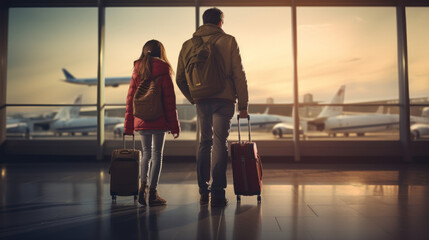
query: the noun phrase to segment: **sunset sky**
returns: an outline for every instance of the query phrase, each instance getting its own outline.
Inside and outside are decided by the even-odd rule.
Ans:
[[[346,84],[345,103],[398,98],[397,47],[395,8],[391,7],[340,7],[298,7],[298,69],[300,102],[305,93],[312,93],[316,101],[328,102],[341,85]],[[31,104],[36,103],[72,103],[77,94],[84,94],[83,103],[96,103],[96,87],[80,86],[63,82],[62,68],[66,68],[76,77],[96,77],[97,67],[97,8],[22,8],[10,10],[9,25],[7,103]],[[225,15],[224,31],[235,36],[239,45],[248,82],[251,103],[265,103],[268,97],[274,98],[274,103],[292,103],[292,52],[290,7],[220,7]],[[149,39],[158,39],[164,44],[170,61],[175,69],[179,52],[183,42],[191,37],[195,29],[195,9],[191,7],[149,7],[145,8],[106,8],[105,77],[131,76],[133,60],[139,57],[143,44]],[[409,55],[410,87],[411,97],[429,97],[429,27],[429,8],[408,8],[407,12]],[[106,103],[124,103],[128,87],[124,85],[117,88],[106,88]],[[177,103],[186,103],[180,91],[176,91]],[[207,8],[201,8],[201,14]]]

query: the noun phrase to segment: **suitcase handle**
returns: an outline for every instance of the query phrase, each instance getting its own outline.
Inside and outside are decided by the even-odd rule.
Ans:
[[[240,144],[241,142],[240,127],[240,121],[239,123],[240,118],[239,114],[237,114],[237,118],[238,132],[238,140]],[[251,130],[250,119],[250,115],[247,116],[248,122],[248,130],[249,142],[251,142]]]
[[[126,149],[125,144],[125,136],[128,135],[132,135],[133,139],[133,149],[135,149],[135,135],[133,134],[125,134],[124,132],[123,137],[123,149]]]

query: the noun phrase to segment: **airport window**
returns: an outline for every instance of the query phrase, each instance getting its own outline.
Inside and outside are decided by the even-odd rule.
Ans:
[[[305,105],[300,109],[301,127],[308,140],[331,140],[335,139],[366,140],[399,140],[399,117],[396,110],[398,103],[398,85],[396,12],[394,7],[356,7],[352,8],[340,7],[301,7],[297,9],[298,37],[298,63],[299,95]]]
[[[65,71],[69,72],[69,77],[73,76],[77,78],[91,78],[96,77],[97,65],[97,8],[11,8],[9,15],[7,85],[7,104],[47,104],[56,103],[71,104],[79,94],[83,94],[83,103],[96,103],[96,88],[65,81],[66,77]]]
[[[429,8],[423,8],[411,7],[406,9],[407,23],[407,39],[408,45],[409,73],[410,107],[411,132],[412,138],[416,140],[429,140],[429,83],[428,85],[429,79],[429,49],[426,44],[429,40],[429,30],[426,25],[429,21]]]
[[[292,129],[291,118],[293,95],[292,51],[291,34],[291,7],[220,7],[224,15],[224,24],[222,28],[225,32],[235,37],[239,46],[244,70],[246,75],[249,93],[249,111],[251,118],[252,139],[257,140],[274,140],[279,139],[272,133],[273,127],[279,123],[284,123],[285,127],[281,139],[286,140],[292,140]],[[237,128],[237,121],[235,116],[232,121],[232,126],[230,135],[230,139],[234,140],[238,139]],[[243,132],[242,137],[247,140],[247,120],[241,120],[240,125]],[[200,8],[200,25],[203,25],[202,15],[207,8]]]
[[[111,109],[117,117],[124,117],[125,109],[125,102],[133,69],[133,62],[140,57],[143,45],[148,41],[152,39],[159,40],[165,47],[168,59],[170,62],[174,71],[172,78],[175,88],[177,106],[179,117],[181,121],[182,132],[180,136],[180,140],[195,140],[196,136],[196,122],[195,118],[196,114],[194,108],[186,100],[183,96],[175,83],[175,73],[179,53],[184,41],[190,38],[195,30],[195,9],[191,7],[148,7],[144,8],[106,8],[106,48],[105,68],[106,84],[105,93],[107,105],[116,105],[116,110]],[[111,82],[119,77],[124,77],[124,82]],[[124,129],[122,128],[117,128],[112,130],[118,134]],[[172,139],[172,135],[167,135],[167,140]],[[106,139],[111,135],[106,131]],[[171,20],[174,15],[174,21]]]
[[[62,135],[75,135],[75,130],[79,130],[78,135],[90,135],[90,138],[96,139],[95,131],[88,132],[84,129],[80,129],[69,121],[81,121],[84,115],[91,112],[91,106],[95,109],[97,91],[96,87],[85,84],[76,84],[75,78],[95,78],[97,69],[97,8],[11,8],[9,14],[7,85],[7,104],[24,105],[20,107],[7,107],[7,137],[17,137],[23,132],[16,134],[15,131],[24,131],[23,136],[30,129],[30,139],[37,139]],[[52,129],[61,122],[53,123],[54,117],[62,111],[61,123],[65,124],[61,129]],[[37,107],[38,104],[44,105],[55,104],[67,104],[67,106],[49,107]],[[91,127],[96,128],[96,121],[91,120]],[[20,127],[16,128],[12,126],[17,126],[16,121],[20,122]],[[80,105],[89,105],[90,108],[84,107]],[[74,103],[78,106],[68,106]],[[66,124],[71,128],[65,129]],[[26,129],[21,127],[27,125]]]

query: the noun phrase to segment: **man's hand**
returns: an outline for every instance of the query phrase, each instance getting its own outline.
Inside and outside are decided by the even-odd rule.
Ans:
[[[248,118],[248,111],[246,110],[240,110],[239,113],[239,117],[242,118]]]

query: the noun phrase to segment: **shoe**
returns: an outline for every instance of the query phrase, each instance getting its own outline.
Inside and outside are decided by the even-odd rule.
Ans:
[[[225,198],[211,198],[211,207],[223,207],[227,206],[228,202],[229,201]]]
[[[146,186],[147,186],[146,182],[142,182],[141,186],[140,187],[138,197],[138,201],[141,205],[146,206],[146,204],[147,206],[145,197],[146,193]]]
[[[209,193],[203,193],[205,194],[201,194],[200,197],[200,203],[201,205],[205,205],[209,203]]]
[[[157,206],[166,205],[167,201],[159,196],[157,192],[156,188],[150,188],[149,193],[149,206]]]

